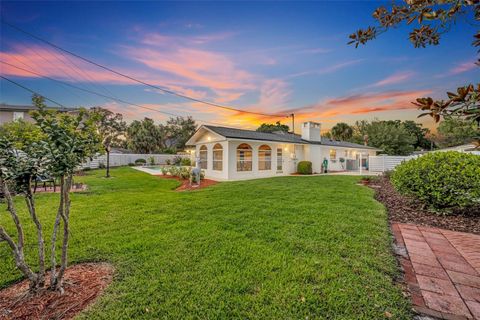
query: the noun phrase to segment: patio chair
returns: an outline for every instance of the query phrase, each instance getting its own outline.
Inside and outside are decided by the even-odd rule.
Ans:
[[[43,183],[44,190],[47,191],[47,183],[51,183],[53,186],[53,191],[56,192],[56,188],[55,179],[51,177],[47,176],[38,176],[35,180],[34,184],[34,188],[33,193],[35,193],[38,185],[38,183]]]

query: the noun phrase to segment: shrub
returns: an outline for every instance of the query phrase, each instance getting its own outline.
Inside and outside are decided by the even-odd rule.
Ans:
[[[149,164],[151,165],[155,165],[155,158],[152,156],[148,158]]]
[[[166,165],[171,165],[171,160],[170,159],[166,159],[166,162],[165,160]]]
[[[298,164],[297,168],[297,172],[300,174],[312,174],[312,163],[309,161],[300,161]]]
[[[102,169],[106,168],[105,164],[103,162],[99,162],[99,166],[97,166],[101,169]]]
[[[180,156],[175,156],[173,159],[173,164],[179,166],[177,165],[181,165],[182,157]]]
[[[179,177],[182,179],[189,179],[190,177],[190,172],[189,168],[185,167],[181,167],[179,171]]]
[[[396,189],[401,193],[408,196],[412,196],[422,201],[434,209],[447,209],[455,207],[465,208],[480,203],[480,156],[452,151],[450,152],[440,152],[430,153],[421,157],[407,161],[397,166],[391,177],[391,180]]]
[[[182,166],[191,166],[191,162],[190,158],[182,158],[181,163]]]
[[[128,166],[135,166],[135,163],[128,163]]]
[[[141,159],[136,159],[135,161],[135,165],[144,165],[146,164],[146,160],[144,159],[139,158]]]

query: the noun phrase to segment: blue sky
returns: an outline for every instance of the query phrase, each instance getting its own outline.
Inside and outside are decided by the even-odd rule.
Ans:
[[[400,27],[357,49],[346,44],[350,33],[374,23],[371,14],[375,8],[388,2],[365,1],[293,2],[37,2],[2,2],[2,16],[11,23],[92,60],[140,79],[183,94],[246,110],[282,114],[295,112],[298,122],[306,120],[320,121],[325,129],[340,121],[351,123],[361,119],[416,119],[419,113],[411,103],[415,98],[429,95],[443,99],[446,91],[479,79],[479,70],[473,66],[477,52],[471,45],[475,27],[461,22],[442,38],[439,46],[415,50],[408,40],[408,28]],[[0,59],[22,68],[154,109],[185,116],[190,115],[198,120],[249,128],[256,127],[260,122],[280,120],[288,124],[290,119],[262,117],[219,109],[171,96],[132,82],[59,52],[2,24]],[[128,120],[150,117],[162,122],[167,118],[164,114],[130,106],[65,87],[4,64],[0,64],[1,74],[67,106],[104,106],[124,114]],[[15,104],[29,104],[30,94],[2,80],[0,102]],[[431,119],[421,118],[425,125],[432,127]]]

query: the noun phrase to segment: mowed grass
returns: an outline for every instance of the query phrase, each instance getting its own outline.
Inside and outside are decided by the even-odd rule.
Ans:
[[[117,268],[114,281],[97,303],[78,317],[88,319],[381,319],[391,315],[395,319],[410,319],[410,305],[393,282],[397,269],[390,247],[390,239],[385,210],[373,197],[372,189],[356,185],[358,178],[345,176],[285,177],[238,182],[225,182],[206,189],[190,192],[173,192],[178,182],[155,177],[129,168],[119,168],[112,171],[113,179],[104,179],[100,170],[75,179],[89,184],[89,192],[72,194],[70,262],[108,261]],[[21,275],[16,271],[7,245],[0,242],[0,288],[20,279]],[[59,195],[37,195],[38,208],[46,230],[51,231]],[[13,226],[2,206],[0,222],[13,232]],[[17,202],[23,217],[27,215],[22,199],[18,197]],[[27,252],[30,262],[35,260],[35,248],[29,247]],[[27,233],[30,243],[35,239],[32,226],[28,225]]]

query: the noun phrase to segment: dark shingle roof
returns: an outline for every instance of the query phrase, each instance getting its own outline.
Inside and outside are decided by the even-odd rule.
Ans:
[[[27,112],[33,110],[37,110],[37,107],[30,105],[12,105],[8,104],[0,103],[0,111],[22,111]],[[73,108],[69,108],[51,107],[47,107],[47,109],[52,110],[57,110],[63,112],[71,111],[75,111],[79,109]]]
[[[301,144],[318,144],[331,146],[344,147],[356,148],[373,149],[377,149],[372,147],[371,147],[349,142],[331,140],[322,137],[321,141],[310,141],[302,139],[300,135],[288,133],[267,133],[248,130],[225,127],[214,126],[208,125],[204,125],[209,129],[218,134],[227,138],[268,141],[283,142]]]

